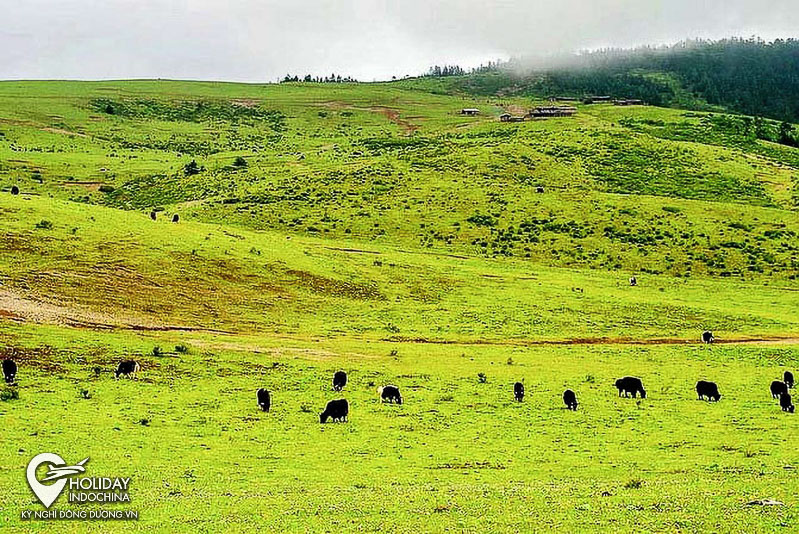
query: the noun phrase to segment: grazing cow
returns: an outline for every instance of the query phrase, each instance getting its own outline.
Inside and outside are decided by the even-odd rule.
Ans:
[[[514,385],[514,396],[516,401],[521,402],[522,402],[525,394],[525,389],[523,383],[517,381]]]
[[[179,215],[178,214],[174,214],[172,218],[172,222],[174,223],[178,223],[180,219]]]
[[[544,193],[545,191],[544,187],[542,186],[537,186],[536,189],[536,193]]]
[[[333,381],[333,390],[337,391],[341,391],[346,385],[347,381],[347,376],[346,372],[342,371],[338,371],[334,374]]]
[[[11,359],[7,359],[2,361],[2,369],[4,377],[6,383],[11,384],[15,383],[15,379],[17,372],[17,364]]]
[[[150,213],[150,217],[153,221],[157,220],[157,212],[155,211],[151,211]]]
[[[393,403],[402,404],[402,399],[399,388],[394,385],[388,385],[378,389],[382,401],[385,401]]]
[[[789,371],[785,371],[784,374],[784,381],[787,387],[789,388],[793,388],[794,386],[794,378],[793,373]]]
[[[563,399],[564,403],[570,411],[571,410],[576,411],[578,404],[575,392],[569,389],[567,389],[563,394]]]
[[[702,380],[699,380],[696,385],[696,391],[700,400],[704,400],[704,397],[707,397],[708,401],[712,400],[717,402],[721,397],[716,383]]]
[[[777,398],[784,394],[788,394],[788,389],[785,383],[777,380],[776,380],[771,383],[770,390],[773,398]]]
[[[129,378],[135,378],[136,373],[137,373],[141,370],[139,363],[133,360],[124,360],[119,363],[117,368],[115,372],[115,378],[118,379],[122,375],[126,376]]]
[[[637,280],[635,276],[631,276],[629,280],[630,286],[637,286]]]
[[[710,331],[704,331],[702,334],[702,342],[708,344],[710,344],[714,342],[714,337],[712,332]]]
[[[628,397],[631,392],[634,399],[639,392],[642,399],[647,397],[640,378],[632,377],[629,376],[616,380],[615,385],[619,392],[619,396],[621,396],[623,392],[625,397]]]
[[[11,195],[19,195],[20,191],[19,187],[15,185],[14,184],[11,188]]]
[[[344,399],[339,399],[337,400],[333,400],[328,402],[324,411],[320,415],[320,423],[324,424],[329,418],[334,422],[346,422],[349,410],[348,400]]]
[[[271,405],[271,397],[269,391],[264,388],[259,388],[257,391],[257,402],[259,407],[265,412],[269,412]]]
[[[794,413],[795,409],[794,405],[792,403],[792,399],[790,393],[785,393],[780,396],[780,405],[783,411]]]

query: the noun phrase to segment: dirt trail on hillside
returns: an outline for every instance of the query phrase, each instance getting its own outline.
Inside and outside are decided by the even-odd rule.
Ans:
[[[64,129],[60,128],[50,127],[45,127],[40,129],[45,132],[61,134],[71,136],[75,136],[79,137],[88,138],[89,136],[85,134]]]
[[[626,338],[622,337],[606,338],[576,338],[561,340],[527,340],[521,339],[499,340],[471,340],[467,341],[449,340],[434,340],[422,338],[401,338],[394,337],[381,339],[381,341],[397,343],[417,343],[424,344],[457,345],[520,346],[598,345],[702,345],[702,341],[677,338]],[[716,339],[712,345],[726,344],[741,345],[762,345],[799,344],[799,336],[773,336],[771,337],[751,337],[728,339]]]
[[[72,304],[68,306],[55,304],[7,290],[0,289],[0,320],[4,319],[19,322],[27,322],[43,324],[51,324],[79,328],[109,330],[124,329],[139,331],[193,331],[226,334],[232,334],[233,332],[178,325],[163,324],[150,320],[126,314],[115,314],[99,312],[83,306]]]
[[[374,106],[368,109],[375,111],[385,116],[389,120],[401,127],[406,134],[411,134],[420,128],[420,126],[400,117],[400,113],[397,109],[380,106]]]
[[[322,106],[327,108],[336,110],[347,109],[375,112],[379,113],[385,117],[390,121],[396,124],[408,135],[412,134],[420,128],[420,125],[413,123],[406,119],[401,118],[399,109],[382,106],[360,107],[342,102],[333,101],[331,102],[316,103],[315,105]]]
[[[52,324],[77,328],[108,330],[123,330],[159,332],[180,331],[236,335],[238,332],[191,326],[160,323],[151,319],[124,313],[113,313],[97,311],[85,306],[74,304],[64,305],[54,304],[41,299],[4,289],[0,289],[0,322],[7,320],[24,323]],[[534,339],[462,340],[447,340],[393,336],[379,341],[394,343],[412,343],[438,345],[484,346],[514,346],[518,347],[580,345],[628,345],[632,346],[657,345],[702,345],[701,341],[675,338],[587,337],[582,338],[539,340]],[[713,345],[799,345],[799,335],[775,335],[760,337],[755,336],[715,340]]]

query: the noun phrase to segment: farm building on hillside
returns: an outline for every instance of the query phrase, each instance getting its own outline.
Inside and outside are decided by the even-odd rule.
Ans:
[[[610,96],[589,96],[583,99],[584,104],[604,103],[612,101]]]
[[[615,100],[613,101],[614,105],[621,106],[639,105],[643,105],[645,103],[641,100],[637,99],[623,99],[619,100]]]
[[[479,114],[479,109],[473,108],[463,108],[465,109],[461,109],[460,114],[463,115],[471,116],[475,116]]]
[[[579,100],[577,97],[563,96],[553,96],[548,99],[551,101],[560,101],[569,102],[573,101],[575,102]]]
[[[514,116],[508,113],[503,113],[503,114],[499,116],[500,121],[505,122],[523,122],[525,117],[521,116]]]
[[[569,106],[544,106],[534,108],[529,112],[529,116],[533,118],[569,117],[573,115],[577,112],[577,108]]]

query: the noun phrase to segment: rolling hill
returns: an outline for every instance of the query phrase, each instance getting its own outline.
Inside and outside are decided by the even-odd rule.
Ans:
[[[471,96],[440,91],[442,80],[420,79],[386,83],[252,85],[180,81],[1,82],[0,87],[0,356],[19,362],[17,383],[0,385],[0,456],[7,459],[0,476],[6,502],[0,508],[0,527],[43,532],[47,522],[20,522],[20,509],[38,507],[21,474],[33,454],[55,450],[70,462],[88,457],[92,475],[129,476],[139,521],[92,524],[105,531],[415,531],[647,530],[772,532],[797,525],[794,420],[768,394],[768,382],[799,366],[799,149],[758,138],[748,117],[650,106],[582,105],[574,117],[503,124],[500,113],[520,114],[543,101],[520,96]],[[341,396],[352,405],[349,423],[319,425],[319,414],[328,400]],[[639,375],[648,389],[647,399],[619,398],[614,379]],[[719,382],[721,402],[698,402],[693,386],[700,378]],[[113,380],[113,370],[122,359],[135,359],[143,368],[137,380]],[[389,382],[402,388],[403,405],[382,405],[374,389]],[[259,412],[254,391],[262,386],[272,391],[272,411]],[[351,379],[343,392],[330,392],[332,373],[344,369]],[[566,388],[576,391],[581,408],[567,412],[560,397]],[[528,396],[520,404],[511,397],[515,381],[524,381]],[[717,344],[699,344],[704,329],[713,330]],[[467,106],[481,109],[475,118],[458,113]],[[66,531],[81,531],[85,524],[64,522]]]

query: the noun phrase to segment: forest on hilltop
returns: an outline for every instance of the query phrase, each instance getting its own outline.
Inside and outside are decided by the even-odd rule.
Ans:
[[[783,121],[799,122],[799,39],[767,41],[753,38],[712,41],[686,41],[670,46],[629,49],[607,49],[584,53],[543,66],[531,66],[524,58],[477,69],[461,77],[457,69],[432,69],[428,75],[446,77],[448,89],[479,95],[533,95],[540,96],[567,95],[581,97],[592,95],[607,95],[618,98],[637,98],[654,105],[703,109],[722,108],[747,115],[767,117]]]

